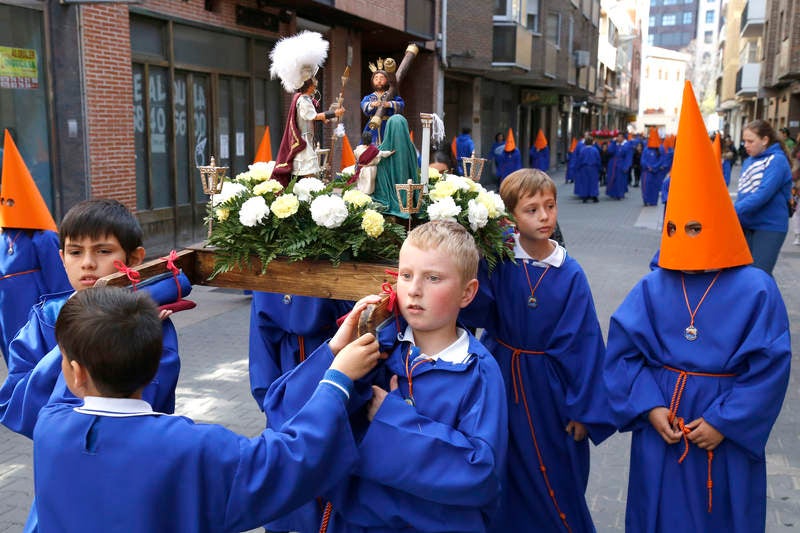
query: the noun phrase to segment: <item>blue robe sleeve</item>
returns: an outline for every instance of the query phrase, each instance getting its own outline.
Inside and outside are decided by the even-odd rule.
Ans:
[[[650,301],[643,289],[646,280],[641,280],[631,291],[620,306],[611,317],[603,374],[615,423],[620,430],[628,431],[649,423],[647,416],[652,408],[661,406],[668,407],[669,399],[665,399],[643,353],[651,353],[657,349],[652,344],[652,340],[657,338],[650,318],[652,314],[650,310],[655,303]]]
[[[783,301],[773,280],[769,278],[766,282],[766,288],[757,306],[759,312],[741,317],[743,322],[747,321],[750,325],[737,328],[741,330],[748,326],[748,333],[732,358],[746,360],[746,367],[738,375],[732,388],[719,396],[703,414],[703,418],[730,440],[736,443],[757,459],[764,460],[764,452],[769,433],[779,414],[787,387],[790,373],[791,349],[788,318]]]
[[[36,231],[33,235],[32,239],[37,256],[37,260],[41,270],[43,286],[40,294],[50,294],[70,290],[71,286],[67,277],[59,252],[60,245],[58,235],[52,231]]]
[[[41,410],[49,401],[61,374],[62,355],[57,345],[40,360],[30,366],[30,361],[20,360],[26,366],[27,370],[23,372],[18,365],[11,374],[11,370],[0,391],[0,422],[10,430],[25,436],[31,438]]]
[[[262,518],[261,523],[283,515],[308,500],[310,494],[325,492],[337,484],[350,472],[358,457],[356,446],[348,421],[343,396],[330,385],[320,384],[313,392],[309,400],[288,423],[283,432],[277,433],[268,429],[258,438],[247,440],[239,438],[238,454],[239,458],[225,508],[224,531],[240,531],[253,527],[254,506]],[[215,445],[210,453],[220,453]]]
[[[568,419],[583,423],[587,428],[590,437],[595,444],[599,444],[614,432],[613,420],[602,376],[602,365],[605,355],[605,347],[589,284],[581,269],[573,277],[569,287],[564,288],[567,292],[565,308],[556,325],[546,350],[547,356],[553,359],[559,370],[559,377],[565,396],[565,413]]]
[[[500,481],[507,443],[507,410],[502,378],[496,366],[480,365],[474,385],[459,407],[463,410],[457,427],[435,421],[418,413],[416,408],[406,403],[397,390],[387,396],[370,425],[359,447],[360,459],[356,472],[361,477],[410,493],[427,500],[449,505],[476,506],[490,506],[500,493]],[[400,458],[404,457],[415,458],[413,463],[401,460],[386,461],[387,457]]]
[[[158,370],[154,379],[143,389],[142,398],[150,404],[155,411],[172,414],[175,408],[175,390],[177,385],[180,369],[180,360],[178,352],[178,340],[176,330],[171,320],[168,318],[162,321],[163,343],[163,348]]]
[[[734,205],[736,212],[740,219],[748,216],[752,216],[760,209],[764,206],[784,187],[788,187],[787,183],[791,181],[791,171],[788,162],[781,152],[772,156],[772,160],[765,168],[760,184],[757,189],[750,194],[740,196],[737,200]],[[744,175],[745,169],[742,172]]]

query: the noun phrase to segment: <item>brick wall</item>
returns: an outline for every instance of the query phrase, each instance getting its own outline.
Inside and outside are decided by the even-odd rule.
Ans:
[[[89,169],[91,184],[91,195],[95,197],[114,197],[132,209],[136,207],[136,193],[134,139],[132,103],[133,99],[128,10],[126,5],[106,5],[84,6],[81,13],[81,22],[83,29],[83,59],[89,151]]]
[[[459,56],[459,66],[482,69],[491,67],[493,48],[492,36],[493,32],[493,18],[492,3],[487,1],[464,0],[448,1],[447,26],[447,56]]]

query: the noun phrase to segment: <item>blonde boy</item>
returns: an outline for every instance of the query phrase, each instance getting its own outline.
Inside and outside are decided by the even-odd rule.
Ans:
[[[323,495],[333,507],[327,531],[390,531],[394,530],[484,532],[498,504],[507,438],[506,404],[499,367],[484,347],[466,330],[457,325],[458,312],[469,304],[477,290],[478,251],[471,235],[456,222],[433,221],[413,229],[400,250],[395,315],[377,329],[380,350],[389,354],[386,362],[357,383],[351,405],[351,420],[359,447],[360,459],[350,477]],[[268,394],[264,409],[273,428],[290,418],[308,397],[337,352],[353,340],[354,328],[345,323],[328,343],[324,344],[297,368],[277,381]],[[354,312],[359,314],[366,304],[378,301],[378,296],[368,296],[357,303]]]

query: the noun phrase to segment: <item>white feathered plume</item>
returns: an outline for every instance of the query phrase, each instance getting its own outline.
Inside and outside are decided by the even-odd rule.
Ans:
[[[280,78],[283,86],[286,91],[291,93],[300,88],[306,80],[314,76],[320,67],[324,64],[329,48],[329,44],[319,32],[303,31],[293,36],[281,38],[276,44],[270,53],[270,73],[272,79]]]

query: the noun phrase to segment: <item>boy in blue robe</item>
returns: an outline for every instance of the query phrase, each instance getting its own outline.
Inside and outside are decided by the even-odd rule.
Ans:
[[[352,310],[353,302],[320,298],[259,292],[254,292],[251,307],[249,338],[249,373],[252,395],[263,412],[264,398],[270,386],[278,377],[294,368],[336,332],[338,319]],[[322,513],[320,506],[316,500],[308,503],[284,517],[278,518],[266,526],[269,531],[299,531],[303,533],[317,531]]]
[[[93,286],[99,278],[118,272],[118,264],[124,268],[136,266],[142,262],[146,251],[142,246],[142,230],[134,215],[122,204],[114,200],[96,199],[82,202],[70,209],[62,221],[60,234],[61,256],[72,290],[44,296],[32,310],[29,319],[12,342],[9,349],[9,373],[0,390],[0,422],[13,431],[31,437],[36,418],[50,396],[62,394],[64,399],[75,400],[66,388],[62,377],[53,328],[62,307],[74,293]],[[162,360],[155,379],[145,389],[145,399],[159,411],[170,413],[174,411],[176,386],[180,367],[175,328],[164,311],[163,331],[164,346]],[[173,303],[177,298],[177,287],[172,276],[142,288],[155,294],[161,304]],[[188,294],[190,287],[184,275],[182,285],[182,295]]]
[[[484,532],[497,509],[507,443],[506,402],[500,370],[489,352],[466,330],[457,326],[458,312],[472,300],[477,289],[478,252],[472,236],[458,223],[440,220],[423,224],[410,232],[400,251],[396,303],[400,312],[378,327],[380,350],[389,354],[387,361],[355,385],[358,397],[351,399],[350,412],[360,458],[350,476],[331,490],[319,492],[330,502],[328,531],[432,531]],[[333,338],[298,367],[275,382],[267,397],[264,408],[271,425],[279,425],[291,418],[313,390],[338,349],[352,339],[354,330],[345,323]],[[379,298],[371,295],[356,305],[378,302]]]
[[[589,454],[588,435],[596,445],[614,432],[601,372],[605,348],[588,281],[579,264],[556,242],[548,238],[557,221],[557,186],[546,174],[537,170],[523,169],[507,176],[500,189],[501,198],[516,222],[515,262],[502,262],[489,274],[485,261],[481,263],[478,295],[461,315],[466,325],[485,328],[481,340],[493,353],[503,373],[509,407],[508,481],[502,497],[501,510],[490,531],[582,532],[595,531],[585,497],[589,473]]]
[[[541,170],[546,173],[549,170],[550,156],[550,151],[547,140],[541,128],[539,128],[534,144],[529,149],[530,167]]]
[[[43,199],[8,130],[6,129],[0,183],[0,196],[4,201],[0,203],[0,347],[7,366],[8,362],[8,346],[20,328],[26,323],[29,311],[43,294],[66,290],[70,287],[58,253],[59,245],[56,225]]]
[[[354,466],[358,452],[347,419],[347,405],[353,382],[374,367],[379,357],[376,339],[368,334],[342,349],[295,417],[277,430],[267,430],[252,439],[231,432],[221,426],[198,424],[187,418],[156,413],[142,397],[143,389],[153,378],[159,366],[162,345],[160,317],[153,301],[143,294],[105,287],[82,291],[65,304],[56,322],[56,335],[61,348],[63,372],[70,391],[83,400],[80,404],[52,402],[42,410],[34,431],[34,481],[40,532],[105,532],[114,530],[158,532],[236,532],[253,528],[303,502],[313,491],[329,489]],[[70,498],[77,487],[80,495]]]
[[[495,155],[495,162],[497,169],[497,175],[499,183],[502,183],[503,178],[518,169],[522,168],[522,164],[520,152],[516,145],[512,129],[509,128],[506,138],[504,149]]]
[[[461,134],[457,136],[455,141],[456,147],[456,175],[464,175],[463,164],[462,162],[464,158],[472,157],[475,149],[474,142],[471,136],[471,128],[462,128]]]
[[[659,259],[659,267],[641,279],[612,316],[603,373],[617,425],[622,431],[633,431],[626,517],[626,531],[709,531],[752,532],[765,530],[766,506],[765,444],[780,410],[788,384],[791,354],[788,317],[779,291],[772,277],[751,265],[752,259],[721,174],[720,166],[707,139],[703,119],[688,81],[685,87]]]
[[[584,146],[578,152],[576,168],[577,167],[574,188],[574,194],[580,198],[584,204],[591,199],[595,203],[599,203],[599,177],[602,164],[600,152],[592,137],[587,135],[584,141]]]
[[[623,199],[628,190],[628,176],[633,160],[633,143],[626,141],[623,133],[618,133],[615,140],[609,146],[610,159],[609,161],[606,179],[606,193],[609,197],[617,199]]]
[[[663,164],[662,159],[663,153],[657,131],[652,127],[650,133],[647,145],[641,156],[641,185],[643,204],[646,206],[653,206],[657,205],[663,179],[665,175],[662,171]]]

